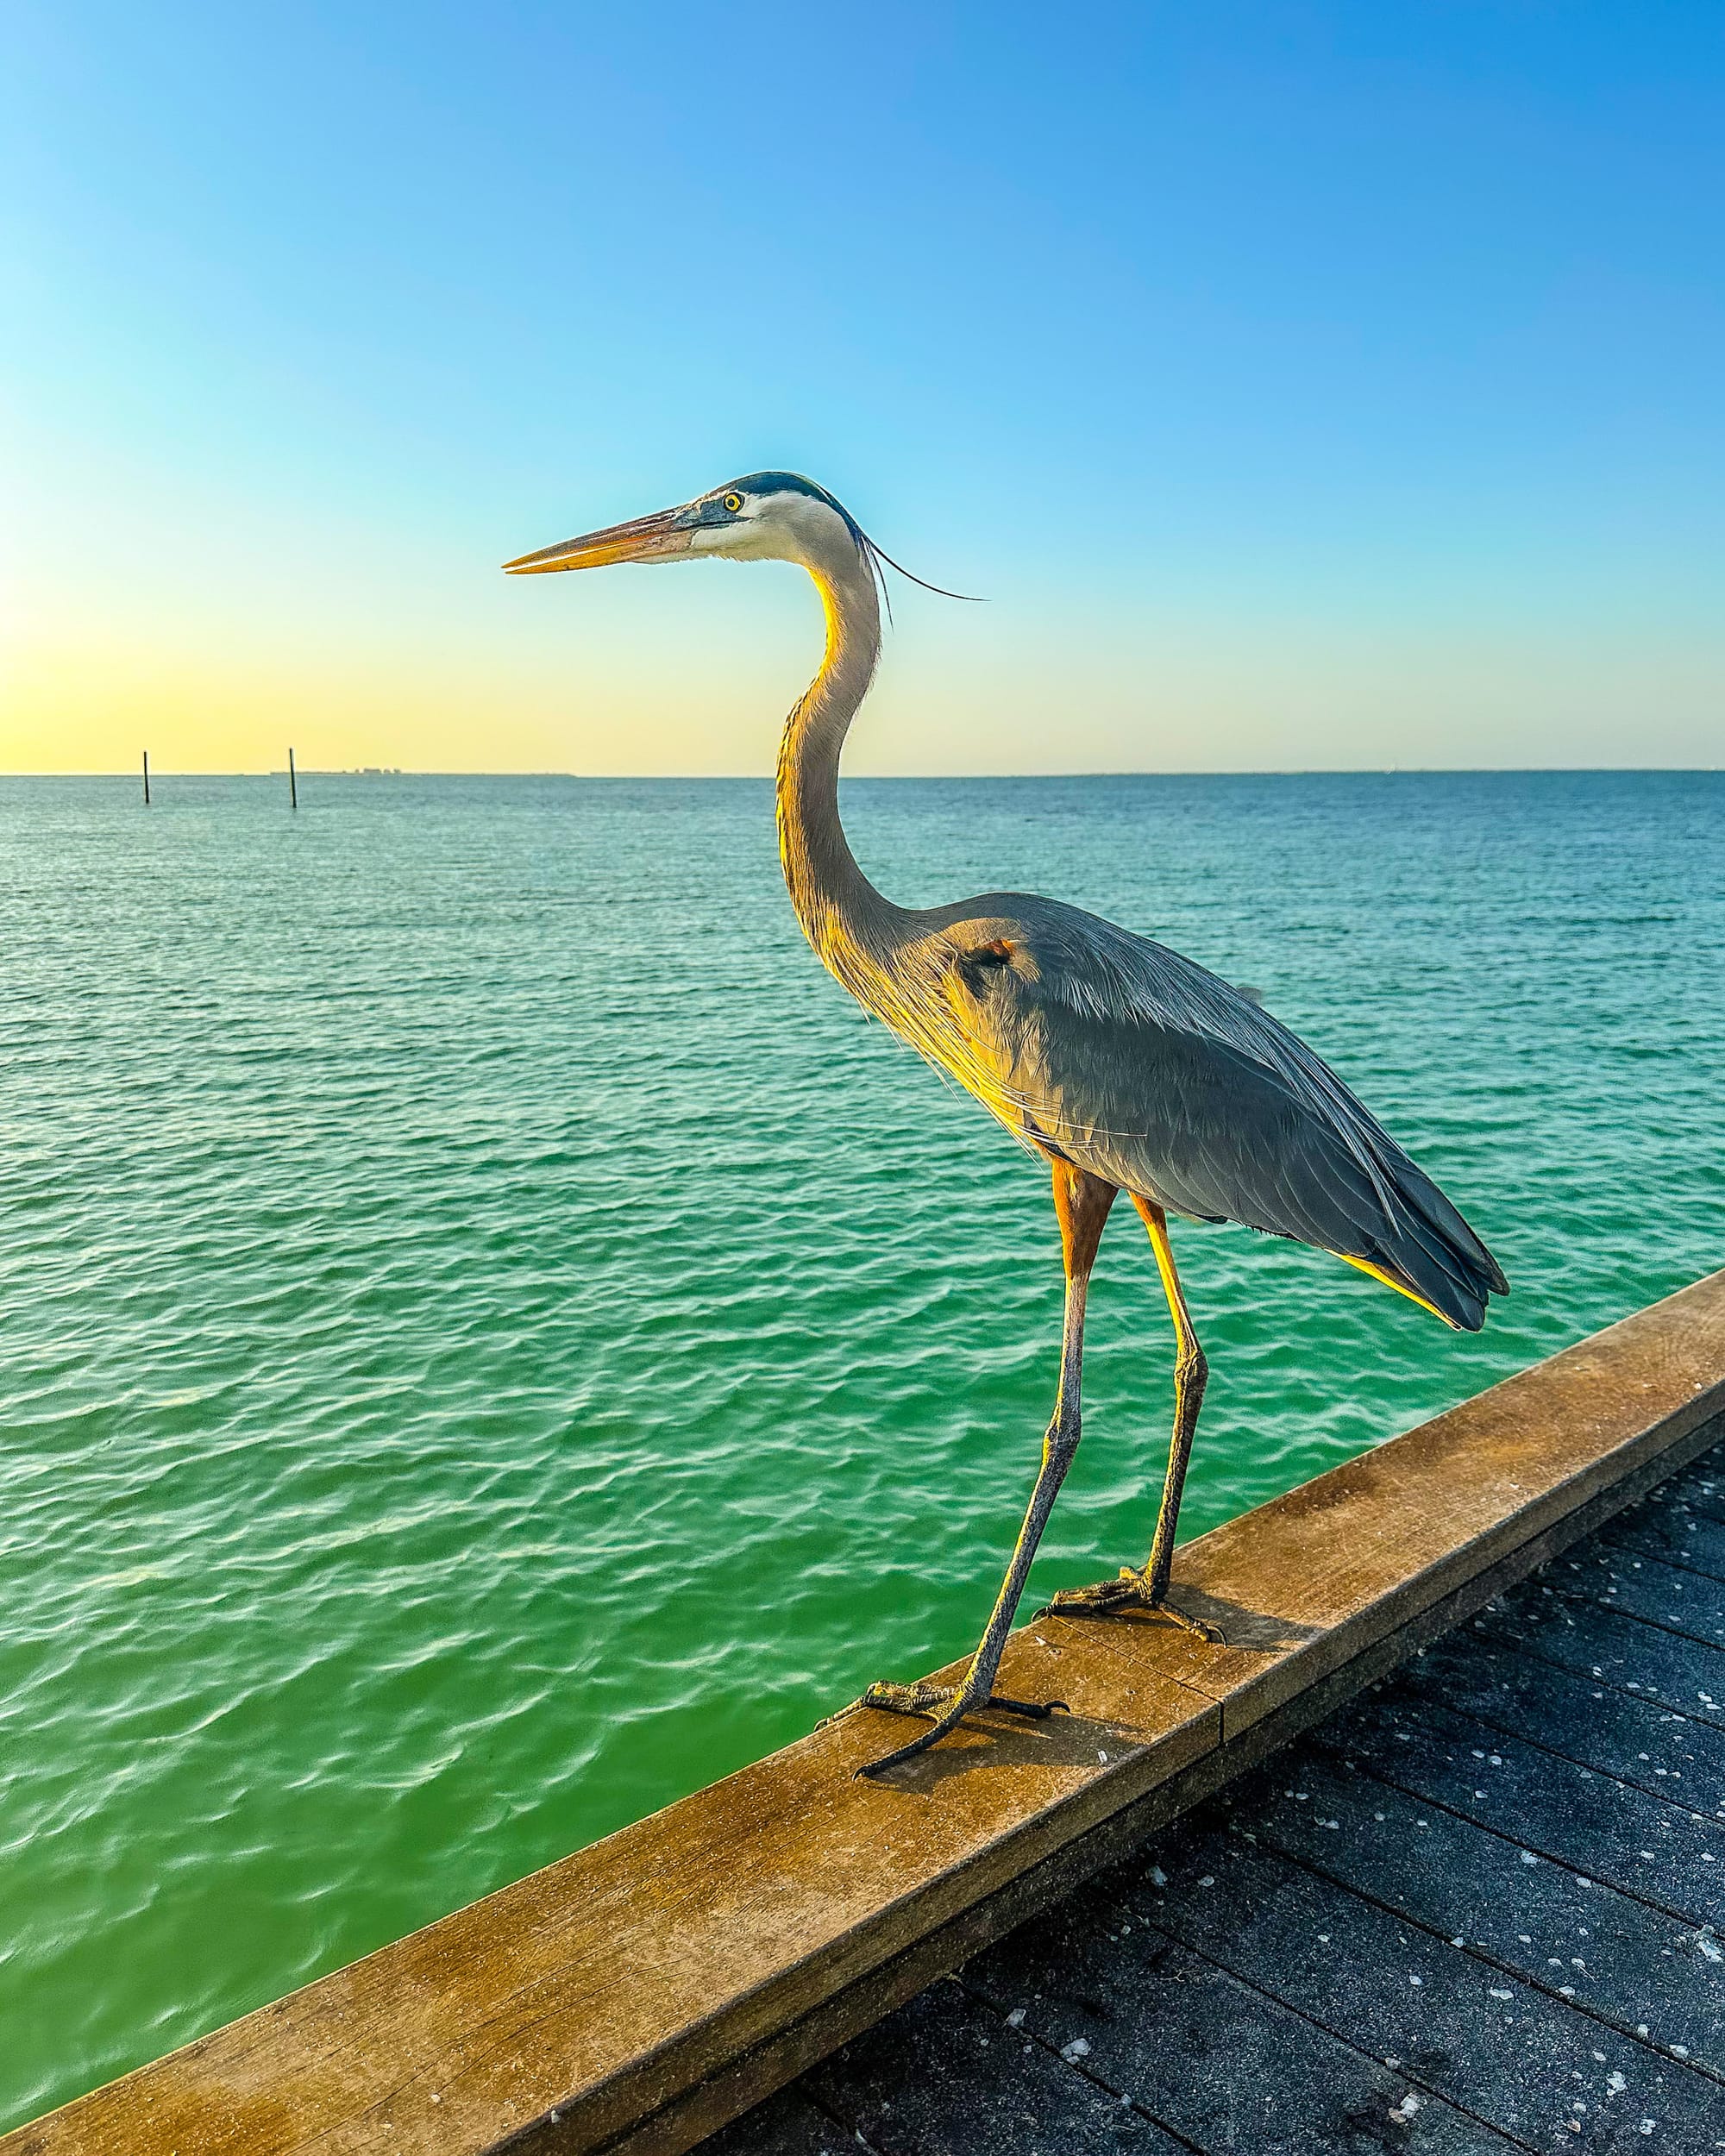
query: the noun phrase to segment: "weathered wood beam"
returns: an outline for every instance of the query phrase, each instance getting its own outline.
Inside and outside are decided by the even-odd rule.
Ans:
[[[1184,1548],[1176,1563],[1176,1599],[1222,1624],[1230,1645],[1214,1647],[1151,1617],[1033,1620],[1013,1639],[1000,1683],[1017,1696],[1060,1696],[1073,1711],[1045,1725],[979,1721],[883,1783],[856,1781],[854,1768],[902,1739],[901,1722],[859,1714],[3,2138],[0,2156],[475,2156],[506,2147],[535,2156],[625,2148],[631,2156],[673,2156],[1401,1659],[1690,1458],[1725,1427],[1725,1272],[1721,1272]]]

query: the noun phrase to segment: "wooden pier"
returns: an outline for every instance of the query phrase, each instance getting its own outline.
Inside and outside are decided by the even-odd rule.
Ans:
[[[716,2133],[709,2156],[935,2156],[1276,2151],[1725,2150],[1725,1481],[1703,1456],[1725,1442],[1725,1273],[1721,1272],[1182,1550],[1175,1598],[1226,1631],[1219,1647],[1147,1616],[1033,1620],[1013,1637],[1001,1681],[1016,1695],[1059,1695],[1074,1711],[1040,1726],[984,1717],[883,1783],[855,1780],[853,1768],[902,1739],[901,1722],[862,1713],[2,2139],[0,2156],[679,2156]]]
[[[703,2156],[1032,2156],[1093,2151],[1302,2156],[1372,2151],[1725,2151],[1725,1445],[1721,1446],[1243,1778],[701,2146]]]

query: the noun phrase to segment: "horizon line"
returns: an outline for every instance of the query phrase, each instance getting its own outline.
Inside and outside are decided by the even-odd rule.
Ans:
[[[1711,775],[1725,769],[1725,764],[1623,764],[1586,765],[1283,766],[1226,769],[1109,768],[1023,771],[863,772],[841,774],[844,783],[917,783],[958,780],[1017,780],[1301,777],[1488,776],[1628,774]],[[694,783],[772,785],[773,773],[656,772],[585,772],[549,769],[499,771],[474,768],[416,769],[405,767],[296,767],[298,779],[401,779],[566,780],[584,783]],[[136,785],[141,773],[135,765],[124,769],[94,771],[0,771],[0,781],[120,781]],[[286,780],[287,766],[268,771],[162,767],[151,763],[150,779]]]

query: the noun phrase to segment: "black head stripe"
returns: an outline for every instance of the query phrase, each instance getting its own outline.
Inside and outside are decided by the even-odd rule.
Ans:
[[[803,475],[782,471],[762,471],[743,477],[715,491],[721,499],[727,492],[737,492],[747,497],[762,498],[790,492],[822,502],[839,515],[860,544],[864,537],[854,517],[829,492]]]

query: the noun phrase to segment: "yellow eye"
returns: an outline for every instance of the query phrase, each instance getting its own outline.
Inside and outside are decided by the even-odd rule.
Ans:
[[[733,514],[739,513],[743,506],[743,498],[738,493],[731,492],[723,497],[723,505],[726,511]]]

